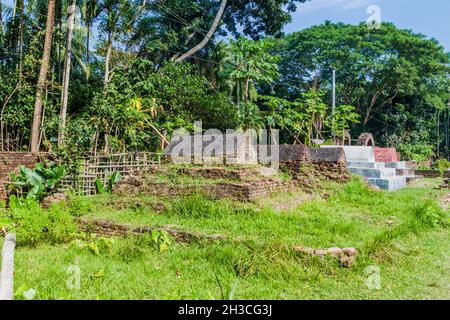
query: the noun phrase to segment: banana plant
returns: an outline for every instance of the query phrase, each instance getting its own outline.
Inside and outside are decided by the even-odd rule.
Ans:
[[[49,191],[54,188],[61,179],[63,179],[66,174],[66,170],[64,165],[51,166],[47,167],[41,163],[37,163],[34,169],[31,169],[24,166],[20,166],[18,174],[14,173],[10,173],[11,180],[24,189],[28,190],[27,196],[25,197],[29,198],[33,197],[39,200]]]
[[[96,189],[98,194],[110,193],[112,192],[114,185],[118,183],[122,178],[121,174],[118,172],[114,172],[109,178],[107,183],[105,187],[104,183],[97,177],[95,183]]]

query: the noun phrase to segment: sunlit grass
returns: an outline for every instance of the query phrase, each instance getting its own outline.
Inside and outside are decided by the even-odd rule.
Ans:
[[[327,200],[314,199],[286,212],[275,211],[269,205],[245,204],[224,200],[208,200],[200,195],[174,198],[142,197],[117,198],[113,195],[73,199],[67,209],[85,218],[109,220],[134,226],[168,226],[172,228],[226,236],[226,240],[211,242],[198,241],[187,244],[173,243],[167,251],[161,252],[136,238],[117,239],[110,251],[97,255],[69,244],[55,246],[41,245],[34,248],[18,247],[16,255],[16,298],[22,298],[22,292],[32,287],[36,290],[38,299],[221,299],[221,288],[238,283],[236,299],[405,299],[448,298],[449,268],[449,232],[445,225],[448,221],[448,212],[441,211],[436,199],[444,192],[427,188],[409,188],[391,193],[370,190],[358,180],[329,189],[330,196]],[[336,259],[329,258],[321,259],[302,256],[290,250],[294,244],[316,248],[341,247],[356,247],[360,253],[352,270],[340,267]],[[375,265],[381,268],[382,290],[371,290],[364,284],[367,277],[366,266]],[[81,286],[79,290],[68,290],[66,283],[68,278],[67,267],[76,264],[81,269]],[[161,203],[164,210],[155,210],[155,205],[160,208]],[[284,201],[279,194],[276,199]]]

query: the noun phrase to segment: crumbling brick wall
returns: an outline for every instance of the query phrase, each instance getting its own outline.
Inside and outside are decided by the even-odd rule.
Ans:
[[[418,176],[422,176],[426,178],[436,178],[440,177],[440,172],[437,170],[414,170],[414,174]],[[450,178],[450,171],[444,171],[444,178]]]
[[[275,192],[284,191],[288,192],[299,185],[297,180],[279,180],[267,178],[261,178],[253,182],[224,182],[197,184],[189,184],[183,185],[164,182],[154,182],[144,181],[143,177],[134,175],[135,176],[128,176],[116,185],[113,192],[116,194],[127,195],[144,195],[167,196],[184,196],[199,193],[214,199],[226,198],[230,198],[242,201],[250,201],[267,196],[271,193]]]
[[[342,148],[309,148],[305,146],[293,145],[289,146],[283,146],[283,149],[280,148],[280,169],[293,173],[296,179],[304,181],[306,180],[323,179],[342,181],[347,181],[349,177],[346,166],[346,161],[345,154]]]
[[[308,147],[303,145],[279,145],[279,155],[280,169],[283,171],[287,171],[293,173],[301,172],[303,167],[311,162],[311,156],[310,151]]]
[[[347,169],[347,164],[345,154],[343,148],[311,148],[309,149],[311,160],[307,174],[309,177],[313,176],[317,178],[342,182],[349,180],[349,175]]]
[[[0,152],[0,200],[4,200],[7,196],[5,187],[4,182],[9,180],[9,174],[12,172],[17,172],[20,166],[22,165],[30,168],[34,167],[38,160],[37,156],[29,152]]]

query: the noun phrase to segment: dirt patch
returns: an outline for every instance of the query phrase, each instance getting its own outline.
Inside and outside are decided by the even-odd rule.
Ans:
[[[449,210],[450,210],[450,193],[448,193],[442,197],[441,200],[442,205],[444,209]]]

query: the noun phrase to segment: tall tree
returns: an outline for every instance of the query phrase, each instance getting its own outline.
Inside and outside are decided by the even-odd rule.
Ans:
[[[141,21],[145,27],[136,30],[143,36],[142,49],[146,52],[151,48],[155,48],[151,55],[164,54],[174,61],[183,61],[196,54],[203,55],[211,48],[210,44],[216,35],[225,36],[230,33],[236,37],[243,34],[254,39],[261,38],[266,35],[275,36],[281,36],[284,25],[291,21],[291,15],[296,9],[296,5],[309,0],[212,0],[192,1],[170,0],[157,0],[148,4],[150,14]],[[147,30],[146,34],[141,30]]]
[[[371,132],[378,137],[378,143],[398,147],[401,143],[426,144],[436,144],[436,123],[433,115],[444,107],[448,99],[449,67],[450,60],[443,47],[435,40],[427,39],[424,35],[416,34],[409,30],[402,30],[389,23],[383,23],[380,29],[369,30],[366,24],[354,25],[326,23],[290,35],[281,40],[275,51],[283,58],[279,66],[282,76],[274,87],[279,96],[292,100],[312,88],[327,92],[326,101],[331,103],[331,78],[333,69],[337,69],[337,105],[351,105],[356,107],[362,123],[352,126],[353,135],[358,135],[362,132]]]
[[[40,136],[40,130],[42,115],[42,109],[43,101],[42,96],[45,88],[51,53],[52,39],[54,22],[55,6],[55,0],[49,0],[48,2],[47,15],[44,46],[43,53],[37,85],[35,102],[31,134],[31,151],[36,154],[39,150]]]
[[[86,29],[86,39],[85,64],[87,73],[86,75],[88,79],[90,75],[90,45],[91,29],[95,19],[100,13],[100,7],[99,0],[85,0],[83,8],[84,18]]]
[[[64,142],[66,123],[67,108],[68,100],[69,86],[71,67],[72,43],[74,26],[75,16],[76,0],[72,0],[72,4],[68,7],[67,30],[67,37],[66,46],[64,67],[62,96],[61,100],[60,119],[59,129],[58,136],[58,146],[61,147],[64,145]]]
[[[216,15],[211,26],[209,30],[202,41],[187,52],[179,57],[174,61],[179,62],[180,62],[185,60],[196,53],[204,48],[210,40],[217,29],[221,20],[223,14],[227,3],[227,0],[221,0],[221,3]]]

